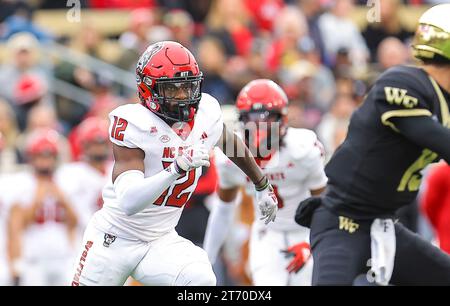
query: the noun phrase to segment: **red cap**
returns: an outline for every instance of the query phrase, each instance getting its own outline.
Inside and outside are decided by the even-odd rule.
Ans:
[[[101,119],[97,117],[89,117],[82,122],[79,126],[78,131],[78,141],[80,145],[87,143],[99,141],[108,141],[109,137],[108,124],[107,120]]]
[[[38,154],[49,153],[55,155],[59,154],[59,135],[57,131],[50,129],[45,129],[43,130],[38,130],[32,133],[29,137],[26,147],[26,151],[27,155],[34,155]]]
[[[23,75],[16,84],[14,92],[14,96],[16,103],[21,105],[29,103],[39,99],[43,97],[47,91],[47,87],[45,83],[40,76],[31,74]]]

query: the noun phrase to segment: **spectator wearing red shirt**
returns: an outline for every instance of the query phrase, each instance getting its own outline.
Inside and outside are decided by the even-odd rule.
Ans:
[[[278,13],[274,22],[274,35],[275,35],[273,43],[269,46],[266,58],[267,68],[273,73],[277,72],[277,70],[285,68],[293,64],[302,58],[298,47],[304,38],[308,36],[309,31],[307,21],[303,13],[296,6],[286,6]]]
[[[279,12],[285,5],[283,0],[244,0],[245,4],[248,10],[252,16],[259,30],[270,32],[273,30],[273,22],[276,16]]]
[[[153,0],[90,0],[89,3],[89,7],[91,8],[104,9],[128,9],[132,8],[153,7],[155,6],[155,1]]]
[[[207,32],[215,36],[223,42],[227,52],[227,55],[232,56],[236,55],[245,56],[250,53],[253,39],[253,34],[250,29],[252,26],[252,18],[244,3],[239,0],[219,0],[212,2],[210,10],[206,19]]]
[[[440,248],[444,251],[450,254],[450,166],[444,162],[435,166],[431,171],[426,181],[426,187],[422,199],[422,209],[428,218],[436,233],[439,243]]]

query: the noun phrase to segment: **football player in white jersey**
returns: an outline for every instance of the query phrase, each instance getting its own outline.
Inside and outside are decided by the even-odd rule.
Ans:
[[[312,276],[312,261],[309,244],[309,229],[296,224],[294,218],[297,206],[303,199],[319,194],[323,191],[327,181],[324,171],[323,148],[313,131],[287,127],[287,113],[288,99],[283,90],[273,81],[265,79],[250,81],[239,93],[236,105],[240,113],[240,120],[244,127],[246,142],[251,150],[254,150],[257,160],[272,183],[278,200],[278,212],[276,221],[266,226],[259,221],[260,213],[256,210],[250,238],[249,262],[251,275],[254,285],[310,285]],[[243,173],[236,167],[220,152],[216,152],[216,162],[219,178],[218,193],[210,215],[205,236],[204,247],[211,261],[214,262],[233,220],[234,204],[241,186],[247,186],[247,192],[254,195]]]
[[[8,251],[7,237],[8,227],[8,220],[9,208],[3,197],[8,193],[3,187],[6,181],[3,174],[3,176],[0,176],[0,286],[10,285],[12,282],[8,257],[9,256]]]
[[[75,252],[74,237],[77,221],[76,215],[68,198],[61,189],[61,184],[55,178],[54,174],[56,169],[60,142],[58,133],[53,130],[36,130],[30,135],[26,145],[26,154],[32,169],[15,175],[14,180],[14,185],[11,190],[13,204],[11,209],[9,239],[14,272],[20,277],[19,285],[65,285],[70,277],[70,269]]]
[[[7,188],[5,188],[6,184],[9,180],[5,179],[9,176],[0,175],[0,286],[4,286],[9,285],[12,283],[10,264],[8,259],[9,255],[8,249],[9,249],[7,241],[8,226],[9,204],[5,197],[9,194]],[[2,133],[0,131],[0,154],[4,146],[4,141]]]
[[[10,252],[9,254],[10,249],[8,241],[9,223],[9,216],[11,204],[11,190],[14,174],[1,174],[0,177],[0,286],[5,286],[14,284],[13,280],[15,279],[12,268],[9,258]]]
[[[89,221],[93,214],[103,206],[102,191],[103,187],[111,177],[112,170],[111,151],[109,139],[108,122],[109,121],[95,117],[89,117],[78,125],[76,140],[81,150],[81,159],[82,160],[62,165],[55,174],[58,182],[61,182],[63,191],[67,194],[77,214],[78,220],[78,242],[80,242]]]
[[[121,106],[111,112],[110,139],[113,144],[114,165],[112,178],[103,191],[104,206],[93,217],[85,232],[82,248],[77,260],[72,285],[123,285],[129,275],[144,285],[215,285],[216,281],[211,265],[204,250],[178,235],[175,229],[184,205],[194,191],[203,167],[209,167],[209,151],[217,145],[234,145],[240,154],[229,154],[232,161],[238,165],[254,184],[261,213],[267,223],[274,220],[277,210],[277,201],[267,177],[262,172],[244,143],[234,134],[224,129],[220,106],[216,99],[201,92],[202,74],[192,53],[177,42],[164,41],[150,45],[138,61],[136,72],[140,104],[130,104]]]

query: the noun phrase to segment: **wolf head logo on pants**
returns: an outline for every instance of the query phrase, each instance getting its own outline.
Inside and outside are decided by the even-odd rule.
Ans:
[[[116,238],[117,237],[109,234],[105,234],[104,237],[104,241],[103,246],[105,247],[109,247],[115,240]]]

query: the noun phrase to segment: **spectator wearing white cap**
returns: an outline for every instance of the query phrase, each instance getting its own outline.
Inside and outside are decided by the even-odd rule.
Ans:
[[[0,68],[0,87],[1,89],[0,96],[6,99],[11,103],[14,104],[15,96],[15,91],[17,84],[25,74],[33,74],[39,76],[44,84],[48,84],[47,72],[43,65],[40,62],[39,41],[30,33],[23,32],[12,35],[6,45],[7,55],[4,64]]]
[[[18,170],[19,164],[22,160],[16,143],[19,132],[17,128],[16,120],[14,112],[10,105],[5,101],[0,99],[0,175],[14,172]]]
[[[337,56],[339,51],[346,50],[348,53],[352,63],[352,66],[359,69],[364,67],[369,56],[369,51],[363,38],[357,27],[349,17],[349,15],[353,8],[353,0],[337,0],[332,2],[330,11],[319,17],[318,23],[324,43],[326,56],[333,62]]]

